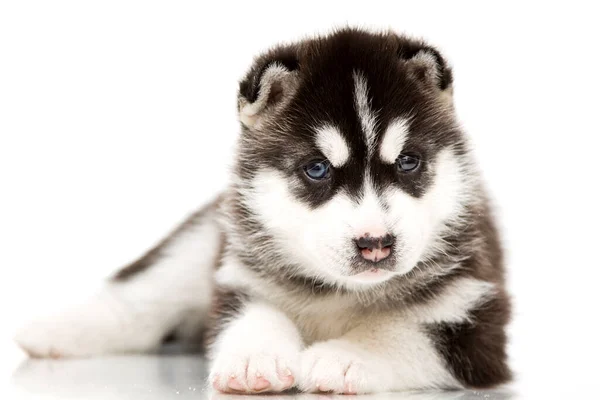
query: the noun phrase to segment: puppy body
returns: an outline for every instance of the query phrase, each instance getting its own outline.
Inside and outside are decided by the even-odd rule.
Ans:
[[[216,389],[227,392],[278,392],[295,386],[304,391],[351,393],[432,388],[488,387],[508,381],[505,328],[511,311],[505,290],[502,254],[486,197],[466,138],[456,123],[452,101],[452,74],[440,53],[426,44],[390,33],[376,34],[350,29],[276,48],[258,58],[240,86],[239,110],[242,127],[232,182],[228,190],[211,205],[195,214],[168,238],[142,258],[119,272],[99,296],[65,314],[32,323],[16,339],[33,356],[83,356],[111,352],[146,351],[157,347],[165,337],[174,333],[180,339],[193,339],[201,329],[212,365],[210,379]]]

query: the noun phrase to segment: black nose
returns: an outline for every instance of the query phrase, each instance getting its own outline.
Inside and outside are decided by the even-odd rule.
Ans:
[[[376,262],[380,261],[386,258],[391,254],[392,248],[395,242],[395,237],[390,234],[378,237],[372,237],[368,234],[365,235],[355,240],[357,246],[363,258],[369,261]]]

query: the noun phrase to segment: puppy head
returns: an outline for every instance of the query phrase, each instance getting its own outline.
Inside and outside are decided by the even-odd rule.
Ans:
[[[240,86],[239,116],[242,127],[236,167],[236,212],[230,214],[230,224],[243,244],[242,257],[255,268],[287,276],[297,276],[349,288],[361,288],[407,273],[445,250],[445,237],[461,224],[463,214],[472,199],[472,170],[465,140],[455,121],[452,104],[452,73],[438,51],[422,42],[388,33],[380,35],[347,28],[329,35],[274,49],[258,58]]]

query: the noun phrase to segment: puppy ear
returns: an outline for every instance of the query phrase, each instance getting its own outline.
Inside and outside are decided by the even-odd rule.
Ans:
[[[276,116],[281,109],[285,106],[295,93],[299,83],[298,70],[298,62],[293,49],[278,49],[258,59],[246,76],[240,83],[238,102],[239,119],[244,126],[250,129],[260,129],[266,121]]]
[[[437,50],[432,47],[426,45],[414,46],[406,46],[400,48],[400,56],[406,63],[411,73],[418,79],[426,83],[432,84],[446,94],[452,94],[452,86],[453,78],[451,69],[447,62]]]

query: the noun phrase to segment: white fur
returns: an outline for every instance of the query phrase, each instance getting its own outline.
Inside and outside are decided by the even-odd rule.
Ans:
[[[443,322],[454,323],[466,322],[470,320],[470,311],[477,307],[495,293],[495,288],[493,284],[472,278],[464,277],[457,280],[451,283],[439,294],[426,303],[409,309],[405,312],[405,317],[413,321],[424,324],[431,324]]]
[[[151,350],[159,346],[164,336],[175,328],[181,336],[191,336],[197,333],[210,306],[212,289],[212,269],[219,246],[219,229],[212,214],[206,216],[203,222],[178,235],[165,250],[165,256],[147,270],[133,276],[125,282],[108,282],[100,292],[81,304],[63,312],[35,320],[21,329],[15,337],[16,342],[29,354],[40,357],[78,357],[111,353],[140,352]]]
[[[437,250],[444,245],[437,240],[445,232],[448,225],[456,223],[462,213],[466,198],[470,190],[469,183],[466,179],[461,164],[451,149],[444,149],[438,153],[436,159],[432,161],[435,174],[431,186],[421,198],[416,198],[400,190],[393,188],[388,189],[384,195],[389,206],[389,217],[393,222],[396,236],[402,240],[402,256],[397,271],[402,274],[410,271],[420,261],[425,260],[430,251]]]
[[[215,273],[214,278],[217,285],[226,288],[237,289],[241,289],[242,292],[249,292],[258,280],[254,272],[247,268],[230,253],[225,253],[222,259],[221,265]]]
[[[409,121],[405,118],[397,118],[390,123],[384,134],[380,147],[380,156],[383,161],[390,164],[394,163],[402,151],[409,132]]]
[[[370,102],[368,94],[368,88],[366,79],[362,73],[358,71],[354,71],[353,76],[355,88],[354,95],[355,104],[366,141],[369,153],[371,153],[375,142],[375,133],[376,117],[370,107]]]
[[[250,188],[245,190],[244,199],[248,207],[255,211],[263,224],[270,232],[282,250],[294,261],[305,269],[304,273],[331,282],[339,283],[343,280],[350,284],[346,278],[352,271],[352,261],[356,251],[354,240],[368,232],[373,235],[381,235],[387,232],[388,228],[382,208],[372,188],[368,184],[362,201],[358,204],[342,191],[317,209],[311,209],[303,203],[298,201],[290,191],[290,181],[279,172],[274,170],[263,170],[257,174]]]
[[[350,149],[346,141],[336,126],[327,125],[317,129],[316,143],[319,148],[331,163],[331,165],[337,168],[342,167],[348,160],[350,156]]]
[[[424,324],[445,322],[458,323],[470,320],[469,312],[487,299],[495,290],[492,284],[471,278],[464,277],[454,282],[430,302],[414,306],[404,311],[373,314],[363,314],[357,323],[340,337],[334,339],[315,343],[302,353],[302,379],[299,386],[306,391],[332,391],[336,393],[363,393],[433,388],[458,388],[462,386],[449,372],[431,340],[424,330]],[[349,322],[343,322],[334,314],[327,313],[329,323],[342,323],[347,327]],[[348,319],[352,319],[351,312],[347,311]]]
[[[217,280],[219,284],[232,289],[239,289],[259,299],[267,301],[285,312],[295,322],[307,344],[339,337],[364,321],[365,313],[356,303],[356,299],[352,295],[326,298],[298,295],[293,295],[280,286],[268,283],[258,275],[244,267],[233,258],[226,260],[217,274]],[[468,321],[470,317],[470,311],[478,306],[495,293],[495,288],[491,283],[466,277],[452,282],[438,295],[426,303],[416,305],[398,312],[398,317],[411,324],[428,324],[444,322],[456,323]]]
[[[290,296],[264,286],[259,278],[253,279],[253,272],[241,277],[232,270],[228,275],[230,285],[234,280],[256,289],[256,293],[269,293],[269,301],[285,312],[298,328],[309,345],[301,354],[300,372],[297,376],[300,389],[308,392],[329,391],[336,393],[363,393],[434,388],[458,388],[462,386],[452,376],[423,328],[423,324],[444,322],[459,323],[469,320],[469,311],[483,302],[494,290],[491,284],[471,278],[463,278],[454,282],[430,303],[417,305],[407,310],[374,313],[362,312],[354,304],[341,298],[293,300]]]
[[[452,376],[446,368],[428,337],[417,324],[412,324],[394,315],[381,315],[377,317],[366,317],[361,325],[337,339],[316,343],[302,353],[302,369],[300,387],[305,391],[331,391],[335,393],[365,393],[435,388],[457,388],[461,386]]]
[[[303,268],[302,274],[316,277],[332,283],[344,284],[349,287],[361,287],[360,283],[347,278],[352,271],[351,263],[356,251],[353,240],[368,232],[374,236],[392,233],[399,239],[401,251],[395,271],[395,275],[407,273],[433,249],[441,245],[436,238],[460,215],[468,191],[461,165],[451,149],[444,149],[432,161],[435,174],[431,187],[421,198],[416,198],[398,189],[388,189],[384,196],[390,211],[384,210],[369,180],[365,182],[364,195],[358,204],[342,191],[314,210],[296,199],[291,190],[293,183],[280,172],[266,169],[258,173],[249,188],[245,189],[244,197],[247,206],[256,212],[260,220],[273,236],[282,250]]]
[[[233,257],[227,257],[217,273],[217,282],[224,287],[241,290],[256,299],[271,304],[286,313],[299,329],[306,344],[338,337],[351,328],[360,319],[356,312],[356,299],[343,297],[335,298],[295,295],[282,286],[270,283],[254,272],[246,268]]]
[[[366,178],[364,184],[363,191],[363,195],[359,204],[355,206],[354,221],[348,221],[351,230],[356,239],[367,234],[373,237],[380,237],[384,236],[392,230],[387,220],[379,197],[375,191],[370,178]]]
[[[270,384],[268,388],[262,390],[277,391],[285,390],[295,383],[298,372],[299,356],[303,345],[299,332],[290,319],[283,313],[276,308],[266,303],[251,303],[245,307],[240,316],[230,322],[224,332],[219,336],[214,348],[214,360],[211,366],[209,379],[215,388],[221,391],[232,391],[237,387],[231,387],[231,381],[235,380],[244,392],[256,392],[259,377],[267,380]]]
[[[262,344],[265,335],[279,348],[278,339],[271,339],[269,335],[272,329],[278,329],[284,338],[290,337],[288,321],[292,321],[308,346],[301,354],[300,367],[293,371],[300,388],[306,392],[331,391],[338,393],[363,393],[434,388],[457,388],[461,387],[448,370],[429,337],[424,330],[424,324],[445,322],[458,323],[470,320],[469,312],[488,298],[495,290],[491,284],[471,278],[458,279],[442,291],[433,301],[402,310],[373,313],[362,311],[354,302],[341,297],[331,297],[324,299],[312,297],[296,298],[275,286],[270,286],[252,272],[240,275],[240,266],[234,263],[223,266],[230,271],[219,275],[229,287],[244,287],[259,298],[268,293],[268,302],[273,306],[253,305],[250,308],[260,320],[261,334],[254,338],[254,330],[259,328],[247,326],[245,322],[235,329],[244,329],[244,340],[234,336],[230,328],[226,332],[234,343],[235,351],[241,354],[256,353],[252,338]],[[284,321],[281,328],[272,322],[271,318]],[[242,320],[249,321],[245,311]]]

